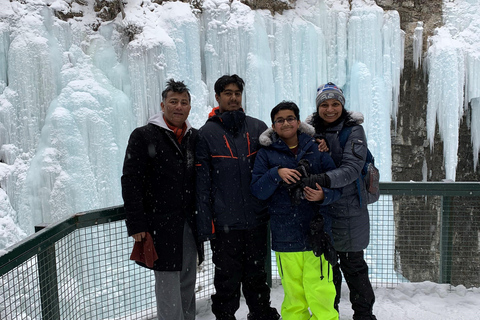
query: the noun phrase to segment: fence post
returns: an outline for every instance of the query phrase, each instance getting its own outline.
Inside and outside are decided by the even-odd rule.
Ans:
[[[54,244],[37,253],[38,265],[38,269],[40,292],[42,311],[42,320],[60,320],[57,272],[56,263],[55,246]],[[46,227],[46,225],[35,226],[35,232],[38,232]]]
[[[439,283],[451,283],[452,254],[452,245],[453,239],[452,232],[453,228],[451,227],[452,222],[450,218],[452,210],[452,196],[443,196],[442,204],[441,217],[441,224],[440,247],[440,258]]]

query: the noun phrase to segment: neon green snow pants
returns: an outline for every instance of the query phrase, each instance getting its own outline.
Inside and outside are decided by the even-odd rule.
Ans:
[[[331,266],[323,257],[320,258],[315,256],[312,251],[307,251],[303,252],[276,252],[276,257],[278,270],[284,291],[284,299],[281,309],[281,315],[283,320],[338,320],[339,316],[334,307],[334,301],[336,293],[335,287],[333,281],[333,274]]]

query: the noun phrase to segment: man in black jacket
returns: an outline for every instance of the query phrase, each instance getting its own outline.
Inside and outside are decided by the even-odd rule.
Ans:
[[[194,183],[195,179],[194,158],[194,142],[196,138],[197,130],[192,128],[187,120],[191,107],[191,99],[189,91],[183,82],[170,79],[162,93],[161,112],[151,117],[146,126],[136,128],[132,133],[129,140],[123,167],[122,192],[127,217],[126,222],[128,233],[137,243],[153,238],[153,245],[158,256],[152,267],[138,261],[142,266],[155,270],[155,289],[157,304],[157,315],[159,320],[195,320],[195,291],[197,256],[200,264],[203,259],[203,244],[196,239]]]
[[[239,304],[241,287],[249,309],[248,320],[276,320],[280,317],[276,309],[270,307],[270,289],[266,282],[265,264],[267,253],[267,224],[268,218],[266,203],[259,200],[250,193],[250,184],[255,156],[259,147],[259,135],[268,128],[264,122],[246,115],[241,106],[244,81],[237,75],[224,75],[215,82],[215,97],[219,106],[213,110],[204,126],[199,130],[196,151],[197,181],[197,226],[200,240],[210,240],[215,268],[214,282],[216,294],[212,295],[212,311],[218,320],[234,320]]]

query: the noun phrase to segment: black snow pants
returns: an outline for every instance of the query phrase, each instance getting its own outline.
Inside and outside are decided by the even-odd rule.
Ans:
[[[357,252],[338,252],[340,263],[333,267],[333,273],[334,283],[336,288],[335,309],[339,310],[338,305],[340,301],[341,294],[342,272],[350,292],[350,300],[354,313],[353,320],[376,320],[376,318],[373,314],[373,305],[375,301],[374,292],[368,276],[368,266],[364,259],[364,251],[359,251]]]
[[[268,232],[267,225],[265,224],[251,230],[216,230],[216,238],[210,242],[213,254],[212,260],[215,265],[214,285],[217,292],[212,297],[212,311],[217,319],[235,319],[234,316],[240,305],[240,290],[242,289],[250,313],[255,314],[267,314],[271,312],[270,303],[270,289],[267,283],[267,275],[265,270],[265,266],[267,251],[267,236]]]

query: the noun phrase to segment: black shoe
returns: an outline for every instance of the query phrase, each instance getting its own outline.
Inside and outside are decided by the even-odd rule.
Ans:
[[[377,320],[377,318],[373,315],[365,315],[359,316],[354,315],[353,318],[353,320]]]
[[[263,312],[261,313],[257,312],[253,313],[249,313],[247,316],[247,320],[278,320],[281,318],[276,309],[274,308],[270,308],[267,312]]]
[[[216,317],[216,320],[236,320],[235,316],[223,316],[221,317]]]

